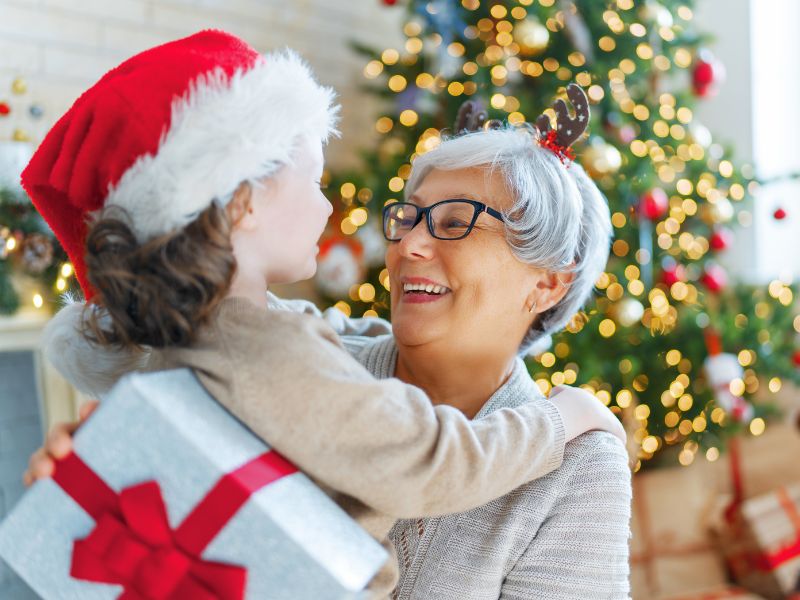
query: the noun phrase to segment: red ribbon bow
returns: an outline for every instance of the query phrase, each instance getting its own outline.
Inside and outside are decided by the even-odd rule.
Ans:
[[[72,577],[88,581],[123,585],[121,600],[241,600],[244,596],[247,572],[243,567],[202,560],[199,555],[254,492],[298,469],[276,452],[269,451],[259,456],[222,478],[175,530],[171,529],[159,485],[150,481],[130,487],[116,493],[74,453],[59,462],[54,479],[97,523],[87,538],[74,542],[71,570]]]
[[[247,571],[242,567],[204,561],[183,551],[176,543],[168,522],[166,510],[159,486],[156,482],[148,482],[121,490],[119,497],[122,519],[108,512],[99,518],[95,528],[86,539],[75,541],[72,564],[71,575],[79,579],[123,585],[125,590],[120,597],[126,600],[142,600],[146,599],[175,600],[182,598],[209,600],[216,598],[235,600],[243,597]]]

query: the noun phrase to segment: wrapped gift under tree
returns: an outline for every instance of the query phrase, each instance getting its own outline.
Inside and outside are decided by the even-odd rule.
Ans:
[[[58,464],[54,478],[37,481],[0,526],[0,556],[44,598],[110,599],[119,597],[128,600],[189,598],[200,600],[216,598],[329,599],[361,598],[362,591],[387,559],[387,552],[311,481],[215,402],[188,370],[130,375],[119,383],[74,438],[74,453]]]
[[[794,485],[782,487],[772,492],[746,500],[727,513],[727,518],[719,532],[719,543],[733,578],[742,585],[770,599],[784,599],[800,593],[800,483]]]

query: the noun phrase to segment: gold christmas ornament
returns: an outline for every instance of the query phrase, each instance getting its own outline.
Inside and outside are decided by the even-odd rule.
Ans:
[[[513,32],[513,38],[520,48],[520,53],[524,56],[531,56],[540,54],[545,50],[549,42],[550,35],[548,29],[535,18],[528,18],[514,26]]]
[[[13,81],[11,85],[11,89],[14,94],[21,95],[27,93],[27,84],[25,80],[21,77],[16,77]]]
[[[622,326],[629,327],[638,323],[643,316],[645,309],[641,302],[632,298],[625,298],[614,304],[612,308],[612,313],[615,318]]]
[[[618,171],[622,163],[622,156],[617,148],[602,141],[591,144],[587,146],[578,160],[592,179],[598,179],[604,176],[615,173]]]
[[[12,136],[12,140],[20,142],[25,142],[30,141],[31,138],[27,132],[18,128],[14,130]]]

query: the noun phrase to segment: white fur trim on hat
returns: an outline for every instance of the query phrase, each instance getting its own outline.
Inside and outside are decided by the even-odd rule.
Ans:
[[[123,375],[143,368],[149,354],[143,351],[115,349],[90,342],[81,332],[85,303],[69,301],[48,323],[43,331],[42,346],[46,358],[67,381],[79,391],[98,399],[109,391]],[[97,306],[90,309],[100,310]]]
[[[242,181],[268,176],[290,161],[292,151],[303,136],[326,141],[335,130],[338,107],[333,105],[334,91],[316,82],[308,66],[296,53],[287,50],[267,55],[249,70],[227,77],[221,69],[198,78],[185,96],[175,101],[169,130],[165,134],[155,155],[142,155],[123,175],[115,187],[110,189],[104,207],[119,206],[125,210],[131,221],[131,226],[140,242],[185,226],[214,201],[226,202]]]

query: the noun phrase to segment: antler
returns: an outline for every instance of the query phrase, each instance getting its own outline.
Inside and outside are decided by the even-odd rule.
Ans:
[[[454,127],[455,134],[460,135],[466,133],[478,131],[485,128],[496,129],[502,126],[501,122],[495,119],[487,121],[488,113],[479,101],[470,100],[463,103],[458,112]]]
[[[579,139],[588,126],[590,113],[587,96],[581,87],[574,83],[567,85],[567,95],[574,107],[575,117],[570,117],[566,103],[561,99],[556,100],[554,107],[557,116],[556,137],[555,141],[558,146],[568,148]],[[543,114],[536,119],[536,125],[544,138],[551,130],[550,118]]]
[[[488,116],[487,112],[479,102],[470,100],[463,103],[458,111],[454,129],[457,136],[463,133],[477,131],[482,128]]]

